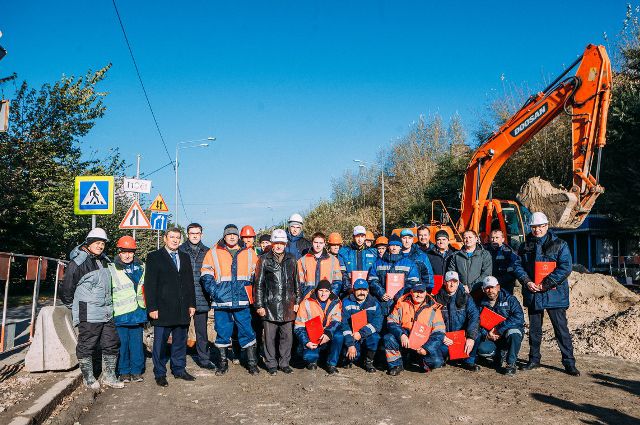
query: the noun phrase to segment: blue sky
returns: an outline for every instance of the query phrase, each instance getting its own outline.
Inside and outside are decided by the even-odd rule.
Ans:
[[[180,182],[189,219],[201,222],[213,241],[226,223],[251,224],[257,228],[309,209],[313,203],[330,195],[331,179],[354,167],[352,158],[373,161],[378,150],[406,132],[409,124],[421,114],[441,114],[445,120],[458,111],[471,133],[487,102],[503,90],[502,74],[509,83],[541,89],[545,78],[553,77],[576,58],[588,43],[607,44],[604,33],[612,40],[621,28],[626,1],[583,1],[573,4],[546,1],[528,2],[390,2],[284,1],[184,2],[119,0],[117,4],[172,158],[177,142],[214,135],[218,139],[208,148],[180,150]],[[57,80],[62,75],[80,75],[111,62],[113,67],[99,88],[108,92],[106,115],[81,144],[104,155],[117,145],[126,160],[134,165],[137,152],[142,155],[142,170],[149,172],[168,162],[138,82],[111,1],[103,0],[88,2],[5,2],[2,7],[0,43],[10,52],[0,64],[0,77],[14,72],[34,86]],[[173,211],[174,201],[174,174],[170,166],[152,176],[155,194],[161,192]],[[187,222],[181,210],[181,223]]]

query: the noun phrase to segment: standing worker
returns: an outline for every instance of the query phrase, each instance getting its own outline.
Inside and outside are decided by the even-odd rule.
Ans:
[[[373,247],[373,246],[375,239],[374,233],[370,231],[366,231],[366,235],[365,242],[366,247],[369,248]]]
[[[287,235],[288,239],[288,243],[286,248],[286,252],[293,254],[297,260],[303,256],[311,247],[311,242],[304,238],[303,225],[303,219],[301,215],[297,213],[295,213],[290,216],[288,223],[289,226]]]
[[[114,262],[108,265],[112,280],[112,291],[114,315],[114,320],[121,344],[119,354],[118,369],[121,381],[125,383],[130,382],[142,382],[145,362],[143,343],[143,335],[144,325],[147,321],[147,312],[144,297],[144,267],[135,256],[137,247],[136,242],[131,236],[123,236],[117,241],[118,254]]]
[[[523,285],[523,301],[528,310],[529,321],[530,325],[529,340],[530,350],[528,363],[521,369],[528,370],[540,367],[541,356],[540,349],[542,338],[542,328],[545,309],[553,326],[555,337],[561,352],[562,360],[566,373],[573,376],[579,376],[581,372],[576,368],[573,351],[572,338],[568,328],[566,311],[569,306],[569,288],[568,277],[572,269],[572,259],[567,243],[549,231],[548,219],[543,212],[533,212],[530,222],[531,233],[526,237],[526,241],[519,248],[521,263],[515,263],[515,274]],[[540,283],[536,283],[535,269],[537,262],[544,262],[555,267],[552,272],[542,279]]]
[[[255,246],[255,241],[256,235],[255,231],[253,227],[249,225],[245,225],[240,232],[240,236],[243,243],[246,248],[253,249],[255,253],[259,255],[259,248]]]
[[[448,233],[444,230],[440,230],[435,233],[436,244],[426,252],[431,264],[434,275],[444,276],[448,269],[451,257],[455,251],[450,246]]]
[[[253,375],[258,374],[257,358],[256,335],[252,327],[252,319],[249,307],[250,306],[249,293],[253,294],[253,282],[257,256],[253,249],[239,247],[239,232],[237,226],[230,224],[224,228],[222,240],[208,251],[203,262],[201,280],[206,291],[210,294],[214,311],[214,326],[217,334],[215,344],[220,354],[220,365],[215,374],[222,375],[228,371],[227,347],[231,347],[231,339],[234,327],[237,326],[240,347],[246,351],[248,371]]]
[[[365,243],[366,239],[366,230],[364,226],[359,225],[354,227],[353,232],[353,242],[348,246],[343,247],[340,251],[339,256],[343,280],[343,284],[342,295],[343,297],[350,293],[352,282],[352,271],[363,271],[368,272],[373,265],[377,257],[377,251],[373,248],[368,248]]]
[[[299,259],[297,263],[298,265],[299,280],[303,297],[312,292],[321,280],[327,280],[331,282],[332,286],[332,292],[339,297],[342,287],[342,275],[339,262],[337,258],[328,254],[325,250],[325,234],[318,232],[312,235],[312,246],[310,251]]]
[[[484,279],[492,274],[492,258],[488,251],[483,248],[478,242],[478,236],[476,232],[472,230],[466,230],[463,234],[463,245],[462,249],[454,253],[449,263],[448,270],[458,272],[460,283],[464,285],[466,291],[471,293],[475,300],[482,297],[482,283]]]
[[[406,228],[401,231],[402,253],[404,256],[412,260],[417,265],[420,277],[420,282],[424,283],[427,287],[427,290],[430,294],[434,286],[434,274],[429,260],[426,254],[414,244],[414,235],[411,229]]]
[[[430,227],[426,225],[422,225],[417,228],[417,236],[418,240],[416,246],[425,253],[426,253],[435,246],[430,242]]]
[[[84,242],[72,250],[62,286],[61,297],[62,302],[72,310],[73,322],[78,328],[78,340],[76,348],[76,353],[85,386],[95,390],[100,389],[100,385],[95,378],[93,371],[93,356],[98,345],[102,351],[103,373],[102,384],[114,388],[121,388],[125,385],[117,379],[115,373],[117,357],[120,343],[113,318],[113,305],[111,293],[111,277],[107,267],[109,260],[104,253],[105,244],[108,240],[106,232],[100,228],[94,228],[88,234]]]
[[[165,246],[148,254],[146,263],[145,294],[151,323],[154,327],[153,353],[154,375],[156,384],[165,388],[168,384],[166,379],[167,343],[170,334],[172,339],[170,361],[171,370],[174,378],[192,382],[196,379],[186,371],[186,342],[189,324],[196,311],[196,302],[192,268],[189,256],[179,250],[181,238],[181,231],[177,228],[171,228],[166,231],[163,239]]]
[[[378,252],[378,258],[382,258],[386,252],[387,250],[387,246],[389,242],[388,238],[384,236],[381,236],[376,239],[374,246]]]
[[[334,257],[338,258],[339,252],[342,247],[343,241],[341,234],[336,232],[334,232],[329,234],[327,241],[328,249],[329,254],[334,256]]]
[[[502,230],[498,229],[493,229],[490,234],[490,243],[486,245],[487,251],[491,254],[493,267],[492,275],[497,279],[500,284],[501,288],[512,294],[514,290],[516,277],[514,271],[514,266],[519,260],[518,256],[511,247],[505,244],[505,239]]]
[[[258,254],[260,255],[264,254],[270,249],[271,243],[270,238],[272,237],[268,234],[264,234],[259,237],[259,247]]]
[[[201,368],[206,369],[215,370],[215,366],[211,361],[210,357],[208,333],[208,319],[210,308],[210,301],[200,282],[202,264],[206,254],[209,249],[202,241],[203,229],[201,225],[197,223],[192,223],[187,226],[187,240],[179,248],[180,251],[185,253],[189,256],[193,272],[193,276],[196,305],[196,311],[193,317],[193,322],[196,338],[196,347],[197,357],[196,364]]]

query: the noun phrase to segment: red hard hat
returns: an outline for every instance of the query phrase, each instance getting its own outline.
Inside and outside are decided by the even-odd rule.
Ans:
[[[255,231],[252,226],[248,225],[247,225],[242,228],[240,233],[240,237],[255,237],[256,235]]]
[[[137,247],[135,239],[132,237],[127,235],[120,238],[117,243],[117,247],[122,249],[126,249],[135,250]]]

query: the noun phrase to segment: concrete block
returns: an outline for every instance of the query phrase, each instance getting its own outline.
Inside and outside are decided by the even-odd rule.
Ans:
[[[25,358],[25,369],[30,372],[37,372],[63,370],[74,368],[78,363],[75,351],[77,340],[77,336],[72,321],[71,311],[63,306],[54,307],[48,306],[41,309],[36,321],[34,336],[28,352]]]

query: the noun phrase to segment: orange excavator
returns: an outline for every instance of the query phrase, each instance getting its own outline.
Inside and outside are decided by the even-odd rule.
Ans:
[[[437,230],[444,229],[449,233],[452,246],[459,248],[462,243],[461,233],[470,228],[479,234],[483,242],[487,241],[489,232],[494,229],[502,230],[508,243],[515,248],[523,242],[526,234],[529,210],[546,212],[552,227],[563,228],[578,228],[583,221],[604,189],[599,183],[602,149],[606,143],[606,123],[611,94],[612,73],[609,59],[604,46],[587,45],[584,54],[541,92],[531,96],[526,103],[478,148],[466,169],[462,194],[460,217],[454,225],[445,205],[440,200],[432,201],[430,228],[432,241]],[[566,191],[538,178],[531,179],[521,189],[519,197],[522,205],[515,201],[493,199],[491,195],[492,183],[503,164],[537,133],[563,112],[571,117],[572,131],[573,181],[570,189]],[[572,77],[566,75],[577,66],[577,71]],[[439,210],[439,221],[433,214]]]

